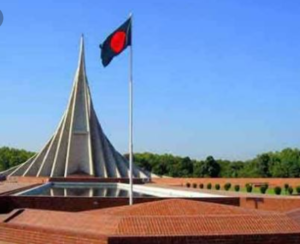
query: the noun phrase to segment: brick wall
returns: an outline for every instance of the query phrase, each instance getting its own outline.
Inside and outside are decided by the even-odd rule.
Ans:
[[[300,244],[300,234],[275,234],[265,235],[261,234],[253,235],[242,235],[214,236],[175,236],[161,237],[157,236],[145,237],[113,237],[108,239],[108,244],[157,244],[218,244]]]
[[[87,197],[55,197],[11,196],[2,196],[0,199],[0,213],[5,213],[14,209],[19,208],[45,209],[49,210],[66,211],[73,212],[96,209],[128,205],[128,198],[99,198],[95,197],[91,198]],[[194,198],[191,200],[210,202],[238,206],[253,209],[272,211],[285,212],[300,208],[300,198],[266,197],[238,197],[216,198]],[[134,203],[140,203],[161,200],[168,199],[166,198],[138,198],[134,199]]]
[[[55,231],[36,229],[23,226],[11,226],[4,224],[0,224],[0,241],[6,241],[10,243],[12,242],[18,244],[28,243],[35,244],[42,244],[46,243],[57,244],[71,244],[75,243],[86,244],[137,244],[135,243],[144,244],[218,244],[263,244],[296,244],[300,243],[300,234],[267,234],[245,235],[209,236],[155,236],[143,237],[121,236],[115,236],[106,238],[105,236],[98,236],[80,235],[65,233],[59,230]]]
[[[272,211],[285,212],[300,208],[300,198],[290,198],[270,197],[241,197],[240,200],[240,206],[243,207],[247,208],[263,210]]]
[[[286,183],[293,187],[300,186],[300,178],[152,178],[152,182],[154,183],[166,185],[185,185],[187,182],[200,184],[201,183],[206,184],[210,183],[223,185],[228,182],[234,184],[238,184],[243,186],[247,183],[267,183],[271,186],[282,186]],[[84,177],[57,178],[39,177],[9,177],[7,181],[16,182],[41,183],[44,183],[49,181],[56,182],[113,182],[128,183],[128,178],[106,178]],[[134,184],[143,184],[143,179],[134,179]]]
[[[210,183],[223,185],[228,182],[235,184],[245,185],[247,183],[267,183],[271,186],[282,186],[286,183],[294,187],[296,186],[300,186],[300,178],[152,178],[152,182],[154,183],[168,185],[185,185],[187,182],[200,184],[201,183],[205,184]],[[9,177],[7,181],[17,182],[40,183],[44,183],[49,181],[72,182],[115,182],[128,183],[128,178],[106,178],[84,177],[57,178],[39,177]],[[134,184],[139,184],[143,183],[143,179],[134,179]]]
[[[67,178],[61,177],[58,177],[54,178],[50,178],[49,181],[52,182],[95,182],[100,183],[98,182],[105,183],[129,183],[129,179],[127,178],[107,178],[89,177],[71,177]],[[133,183],[136,184],[143,184],[145,180],[141,179],[133,179]]]
[[[4,196],[0,198],[0,213],[6,213],[14,209],[19,208],[43,209],[50,210],[64,211],[75,212],[87,210],[98,209],[119,206],[123,206],[128,205],[128,198],[118,198],[80,197],[50,197],[18,196]],[[239,206],[239,198],[235,197],[228,197],[226,198],[193,198],[193,200],[198,201],[212,202],[217,203]],[[135,198],[133,203],[142,203],[147,202],[168,199],[166,198]]]

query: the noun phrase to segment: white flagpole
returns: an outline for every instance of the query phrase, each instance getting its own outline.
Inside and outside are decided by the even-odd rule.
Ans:
[[[132,14],[130,14],[131,30],[131,40],[129,60],[129,172],[130,170],[129,175],[130,191],[129,196],[130,194],[129,201],[129,205],[133,205],[133,57],[132,38]]]

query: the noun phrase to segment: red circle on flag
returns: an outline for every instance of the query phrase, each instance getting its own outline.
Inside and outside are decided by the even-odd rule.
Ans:
[[[116,53],[117,53],[121,52],[124,47],[126,38],[126,36],[125,32],[121,31],[116,31],[118,32],[114,33],[111,39],[110,44],[112,50]]]

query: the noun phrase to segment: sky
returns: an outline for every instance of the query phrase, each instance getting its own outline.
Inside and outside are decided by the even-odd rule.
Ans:
[[[77,65],[80,35],[84,32],[85,40],[87,73],[96,112],[106,134],[120,153],[126,153],[128,146],[128,77],[129,53],[127,49],[106,68],[101,66],[99,45],[111,32],[127,19],[129,13],[133,12],[134,127],[134,152],[169,153],[199,159],[212,155],[216,158],[239,160],[250,159],[263,152],[280,150],[286,147],[300,147],[300,14],[300,2],[276,0],[222,0],[141,0],[41,1],[1,0],[0,5],[4,20],[0,28],[0,146],[7,146],[36,151],[42,148],[55,130],[66,107]]]

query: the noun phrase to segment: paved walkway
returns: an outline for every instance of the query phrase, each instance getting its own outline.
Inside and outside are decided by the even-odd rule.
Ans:
[[[19,189],[26,187],[28,187],[32,185],[32,186],[36,184],[30,183],[20,183],[14,182],[2,181],[4,182],[0,182],[0,195],[4,195],[6,193]]]

